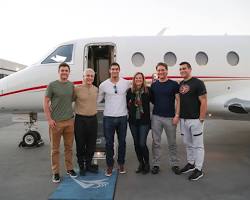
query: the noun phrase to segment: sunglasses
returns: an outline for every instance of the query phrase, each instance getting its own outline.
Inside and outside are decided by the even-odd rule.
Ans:
[[[118,92],[117,89],[117,86],[115,85],[113,86],[115,94],[119,93]]]

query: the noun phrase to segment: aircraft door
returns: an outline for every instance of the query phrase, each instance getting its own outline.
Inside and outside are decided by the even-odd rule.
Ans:
[[[115,45],[111,44],[89,44],[85,49],[85,60],[86,62],[84,66],[86,67],[84,68],[92,68],[96,73],[94,83],[97,87],[101,84],[100,83],[109,78],[109,67],[112,62],[114,62],[115,58]]]

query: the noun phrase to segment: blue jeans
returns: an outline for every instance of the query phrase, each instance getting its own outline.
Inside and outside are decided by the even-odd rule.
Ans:
[[[108,167],[113,167],[114,163],[114,158],[113,160],[114,154],[114,138],[115,132],[117,133],[118,141],[118,159],[117,161],[119,165],[123,165],[125,163],[126,143],[127,123],[127,116],[115,117],[104,116],[103,119],[103,124],[104,134],[106,142],[106,162]]]
[[[138,160],[141,164],[149,163],[149,151],[147,145],[147,139],[148,133],[150,129],[150,126],[148,125],[138,124],[140,123],[133,124],[129,123],[130,129],[134,140],[134,144],[135,150]]]

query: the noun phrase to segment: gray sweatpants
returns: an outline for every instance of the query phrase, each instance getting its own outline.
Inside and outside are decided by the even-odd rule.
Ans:
[[[157,116],[158,115],[153,115],[152,118],[152,135],[153,139],[152,146],[152,154],[153,158],[152,163],[153,166],[159,166],[160,164],[161,144],[161,135],[163,131],[163,127],[164,128],[167,138],[168,143],[169,155],[169,161],[171,166],[178,166],[179,162],[177,155],[176,135],[176,125],[173,125],[172,122],[173,118],[169,118]]]
[[[204,149],[203,134],[204,122],[200,122],[200,120],[198,119],[181,119],[180,124],[181,134],[183,137],[183,141],[186,146],[187,158],[188,163],[193,164],[195,164],[195,168],[199,170],[201,170],[203,165],[204,159]]]

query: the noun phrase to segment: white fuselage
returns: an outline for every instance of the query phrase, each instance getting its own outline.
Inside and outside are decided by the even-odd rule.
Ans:
[[[88,66],[90,60],[88,52],[91,45],[97,46],[113,45],[113,59],[121,65],[121,76],[130,79],[136,72],[141,71],[150,80],[151,75],[155,72],[155,67],[158,62],[164,62],[164,55],[168,52],[174,53],[176,57],[176,63],[169,67],[169,77],[178,81],[182,80],[179,74],[179,63],[183,61],[188,61],[192,67],[192,75],[200,78],[205,81],[208,93],[208,113],[213,117],[228,119],[236,119],[249,120],[250,116],[249,112],[245,114],[234,113],[228,110],[227,103],[231,101],[247,102],[243,106],[250,102],[250,91],[249,87],[250,83],[250,36],[159,36],[155,37],[120,37],[98,38],[70,41],[59,46],[73,44],[72,59],[69,63],[71,70],[69,80],[78,85],[82,79],[83,69]],[[45,90],[49,82],[58,79],[58,63],[52,63],[42,64],[45,56],[40,62],[0,80],[0,112],[15,112],[23,113],[38,112],[42,111],[42,103]],[[143,54],[145,61],[141,66],[134,66],[132,56],[137,52]],[[204,52],[207,56],[208,60],[207,64],[200,66],[197,64],[196,57],[197,52]],[[227,61],[234,58],[227,58],[229,52],[236,52],[239,56],[238,64],[231,66]]]

